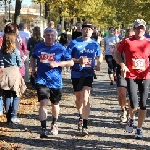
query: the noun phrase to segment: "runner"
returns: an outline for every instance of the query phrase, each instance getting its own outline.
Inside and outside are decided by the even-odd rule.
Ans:
[[[116,74],[117,78],[116,82],[117,84],[117,88],[118,98],[119,104],[121,108],[122,112],[120,116],[120,120],[122,124],[123,123],[127,122],[128,116],[126,105],[127,101],[126,96],[127,83],[125,79],[121,76],[121,69],[120,65],[117,64]],[[129,29],[127,29],[126,32],[125,38],[128,38],[134,34],[133,30]],[[121,55],[121,56],[124,61],[125,61],[124,56],[124,54]]]
[[[79,22],[76,23],[77,30],[72,33],[72,40],[76,39],[77,37],[81,37],[82,35],[81,28],[82,30],[82,24]]]
[[[129,132],[133,132],[135,119],[134,118],[136,112],[138,107],[138,99],[137,90],[139,90],[139,97],[140,95],[139,105],[140,109],[138,115],[138,124],[135,135],[135,138],[141,139],[143,137],[142,134],[142,126],[145,119],[146,113],[146,101],[148,97],[149,87],[150,83],[149,64],[150,50],[149,52],[150,46],[150,42],[149,40],[145,38],[146,24],[146,22],[142,19],[137,19],[136,21],[135,19],[133,30],[134,28],[135,35],[126,39],[123,40],[115,52],[115,57],[117,61],[121,67],[121,72],[123,77],[126,77],[127,83],[127,88],[129,96],[130,102],[129,115],[129,119],[126,127],[126,131]],[[123,52],[125,53],[126,63],[123,63],[120,53],[121,53]]]
[[[88,133],[88,126],[87,128],[88,122],[88,117],[90,113],[90,106],[89,99],[91,88],[92,88],[93,76],[95,77],[94,68],[94,66],[96,71],[100,71],[100,65],[102,61],[103,58],[101,53],[99,44],[95,41],[90,38],[92,35],[93,31],[93,27],[92,23],[88,22],[84,22],[82,26],[82,36],[81,38],[77,38],[70,43],[68,47],[68,49],[70,52],[74,61],[74,65],[72,68],[71,76],[73,88],[75,93],[76,99],[75,104],[76,102],[77,109],[79,113],[78,128],[80,130],[82,130],[82,134],[85,135],[89,134]],[[95,66],[95,56],[97,61],[97,66]]]
[[[71,66],[74,64],[72,60],[71,61],[71,57],[67,52],[64,46],[56,42],[56,30],[50,28],[46,28],[44,31],[44,35],[45,41],[40,43],[35,46],[33,51],[31,60],[32,74],[35,78],[35,73],[36,61],[37,59],[37,73],[36,78],[38,101],[40,102],[39,115],[41,123],[42,131],[40,135],[40,138],[48,138],[48,132],[46,129],[47,111],[48,99],[50,98],[52,109],[52,113],[53,119],[51,125],[51,132],[54,136],[58,134],[58,128],[57,123],[59,111],[59,102],[61,99],[61,95],[62,95],[61,91],[62,85],[62,67],[67,66]]]
[[[104,48],[105,58],[108,65],[108,72],[110,80],[110,85],[114,85],[113,84],[116,79],[116,62],[113,58],[112,54],[115,48],[115,46],[118,42],[119,44],[119,38],[115,35],[115,31],[114,27],[110,27],[109,30],[109,35],[104,38]]]

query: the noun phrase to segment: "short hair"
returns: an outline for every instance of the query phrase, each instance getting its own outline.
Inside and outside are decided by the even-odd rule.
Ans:
[[[114,30],[116,29],[112,26],[108,28],[108,30],[113,29]]]
[[[74,24],[77,25],[78,23],[82,24],[80,23],[82,22],[78,21]]]
[[[57,33],[55,29],[49,27],[44,30],[44,34],[50,32],[56,33],[54,34],[57,35]]]
[[[24,22],[21,22],[19,25],[19,29],[25,29],[26,26]]]
[[[93,26],[92,22],[90,21],[84,21],[82,25],[92,24],[91,25]]]

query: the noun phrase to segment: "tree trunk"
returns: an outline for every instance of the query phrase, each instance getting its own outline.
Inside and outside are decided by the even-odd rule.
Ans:
[[[19,24],[20,22],[20,15],[21,3],[22,1],[20,0],[16,0],[15,12],[14,17],[14,23]]]

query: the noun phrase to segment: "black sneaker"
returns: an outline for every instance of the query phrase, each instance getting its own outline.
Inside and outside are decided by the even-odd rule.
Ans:
[[[78,124],[78,130],[81,131],[82,130],[83,120],[81,119],[79,119]]]
[[[113,85],[113,81],[112,82],[111,80],[110,85]]]
[[[82,135],[84,136],[88,135],[88,128],[82,128]]]
[[[143,138],[142,131],[141,129],[137,129],[135,134],[135,138],[138,139],[142,139]]]
[[[40,138],[48,138],[48,131],[44,128],[43,127],[41,134],[40,133]]]

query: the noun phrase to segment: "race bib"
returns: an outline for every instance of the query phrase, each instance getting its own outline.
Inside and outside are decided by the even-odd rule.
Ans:
[[[92,58],[88,58],[88,61],[85,65],[85,67],[92,67]]]
[[[114,51],[115,49],[115,45],[113,45],[109,44],[108,51]]]
[[[145,70],[145,60],[143,59],[132,59],[132,69],[136,69]]]
[[[41,52],[40,58],[40,62],[45,63],[50,63],[51,61],[55,61],[55,53],[51,53],[51,54],[45,52]]]

